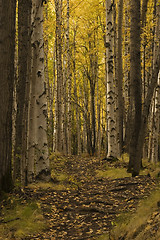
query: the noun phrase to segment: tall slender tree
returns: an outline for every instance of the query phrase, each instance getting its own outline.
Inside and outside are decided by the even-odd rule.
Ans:
[[[75,105],[76,119],[77,141],[77,154],[80,155],[81,153],[81,134],[80,136],[81,132],[80,121],[80,117],[78,105],[79,105],[78,98],[77,82],[76,67],[76,40],[77,26],[74,26],[73,32],[74,30],[73,43],[74,47],[73,52],[73,67],[74,83],[74,91],[75,103],[76,101]]]
[[[12,186],[11,164],[12,154],[12,112],[13,94],[14,72],[14,64],[15,42],[15,27],[16,5],[16,0],[0,0],[0,74],[1,72],[0,81],[0,94],[1,98],[0,105],[0,167],[1,165],[0,172],[0,190],[9,191]]]
[[[27,28],[27,31],[25,31],[27,40],[27,44],[26,46],[27,50],[26,61],[26,69],[27,67],[26,73],[25,92],[25,98],[23,112],[23,119],[22,140],[22,150],[21,169],[21,181],[23,185],[26,184],[27,184],[27,168],[28,150],[27,152],[28,144],[28,139],[29,121],[29,117],[28,119],[29,111],[29,99],[30,93],[31,73],[31,16],[32,4],[32,0],[28,0],[25,7],[27,10],[27,17],[26,15],[27,21],[27,26],[24,27]]]
[[[33,173],[37,179],[45,180],[50,178],[49,159],[48,153],[47,134],[47,120],[46,122],[47,114],[47,108],[46,89],[46,85],[44,77],[44,53],[43,30],[43,5],[37,0],[32,0],[32,26],[33,30],[32,35],[32,68],[31,91],[30,116],[29,142],[29,150],[31,153],[28,158],[28,162],[29,170],[28,180],[32,182]]]
[[[55,0],[56,21],[56,50],[57,76],[57,87],[56,106],[56,150],[59,150],[57,151],[62,152],[63,141],[62,136],[62,91],[63,81],[62,62],[62,28],[61,30],[62,24],[62,1],[60,0]]]
[[[107,67],[106,71],[107,79],[107,123],[108,131],[107,129],[108,137],[108,157],[117,157],[117,150],[116,143],[117,145],[116,134],[116,127],[115,108],[115,95],[114,76],[114,50],[113,46],[114,42],[114,24],[113,20],[114,4],[112,0],[106,0],[106,55]]]
[[[92,34],[88,34],[89,42],[89,66],[85,67],[87,68],[86,72],[90,87],[90,107],[91,117],[91,121],[89,120],[91,123],[90,136],[90,140],[91,154],[94,155],[96,150],[95,147],[96,149],[95,143],[96,145],[96,124],[95,105],[95,90],[97,78],[98,68],[98,59],[96,51],[96,34],[94,31],[93,36],[91,39]]]
[[[140,48],[141,44],[140,35],[140,0],[136,1],[132,0],[130,1],[130,5],[131,11],[130,9],[131,17],[131,24],[130,45],[130,79],[131,83],[130,87],[131,91],[130,96],[130,102],[132,111],[131,114],[132,118],[131,119],[131,137],[129,153],[130,154],[129,167],[129,171],[134,165],[136,158],[137,145],[138,141],[139,133],[141,125],[141,109],[142,111],[141,105],[142,101],[141,100],[141,69]],[[135,174],[137,173],[132,173]]]
[[[118,125],[119,143],[119,150],[121,156],[123,149],[123,128],[124,110],[124,105],[122,88],[123,86],[123,74],[122,57],[122,31],[123,13],[123,0],[121,0],[119,1],[118,12],[118,41],[117,48],[118,46],[117,53],[117,65],[118,71],[117,69],[118,93]]]
[[[68,137],[68,154],[71,155],[71,63],[70,58],[71,60],[70,54],[71,56],[70,49],[70,4],[69,0],[67,0],[67,27],[66,36],[67,44],[66,42],[67,46],[67,74],[68,90],[68,129],[67,133]]]
[[[123,56],[124,54],[123,61],[123,68],[124,78],[123,87],[124,105],[124,109],[125,114],[124,123],[124,151],[128,153],[129,153],[129,148],[130,134],[130,120],[131,116],[130,111],[131,113],[130,101],[130,97],[129,99],[130,93],[130,46],[129,42],[130,36],[130,29],[129,31],[130,23],[130,13],[129,15],[130,2],[126,0],[124,0],[124,8],[123,6],[124,12],[124,26],[123,45]]]
[[[139,161],[139,151],[141,154],[144,142],[144,139],[147,129],[148,122],[150,111],[151,113],[150,108],[151,109],[155,109],[155,111],[153,110],[152,112],[154,115],[156,110],[156,112],[157,118],[158,116],[158,110],[155,104],[158,100],[158,98],[157,97],[155,102],[154,94],[156,90],[156,86],[158,92],[158,88],[157,85],[159,80],[160,62],[160,6],[158,3],[155,5],[156,11],[156,21],[154,35],[153,54],[152,73],[149,79],[149,83],[148,89],[144,103],[142,115],[142,125],[139,138],[138,145],[138,149],[137,153],[138,157],[137,156],[137,161]],[[153,128],[152,136],[154,132],[155,133],[154,129],[155,129],[154,121],[153,120],[152,130]],[[151,107],[152,102],[154,103],[152,107],[152,108]],[[155,146],[151,145],[154,147],[155,149]],[[154,151],[154,149],[153,148],[153,153]],[[155,119],[157,120],[159,118]]]
[[[51,82],[51,79],[49,75],[49,63],[48,59],[49,49],[49,40],[48,31],[49,29],[47,24],[46,24],[45,25],[44,30],[46,34],[44,36],[44,43],[45,61],[45,80],[47,87],[47,108],[48,112],[47,115],[47,129],[49,153],[51,153],[53,150],[53,132],[54,128],[53,109],[53,103],[54,99],[53,92],[53,86],[55,81],[54,74],[53,72],[53,80]],[[48,24],[48,2],[44,7],[44,22],[45,24],[45,20]],[[54,44],[53,51],[53,59],[54,63],[53,66],[55,63],[54,59],[55,51],[55,46]],[[55,72],[54,70],[52,71]]]
[[[29,83],[28,79],[29,75],[28,72],[30,63],[28,61],[29,52],[30,36],[30,22],[28,18],[28,16],[30,16],[29,12],[31,11],[31,1],[27,1],[23,0],[18,2],[18,80],[16,88],[17,102],[16,126],[15,144],[14,155],[14,178],[20,180],[21,171],[22,147],[22,132],[24,129],[25,120],[23,117],[25,101],[26,91],[26,87]]]
[[[159,31],[160,33],[159,24],[159,17],[156,19],[158,19],[156,25],[156,34],[155,34],[157,41],[154,42],[154,51],[153,64],[153,68],[152,73],[150,78],[150,82],[146,96],[145,100],[144,98],[143,111],[140,107],[140,89],[142,88],[137,89],[137,87],[135,87],[135,100],[136,98],[135,107],[135,115],[134,126],[136,126],[135,133],[132,135],[131,144],[133,140],[133,144],[131,147],[132,151],[130,153],[130,167],[133,163],[133,168],[132,175],[135,176],[139,174],[141,165],[143,148],[144,141],[147,128],[149,113],[154,91],[157,85],[158,77],[160,66],[160,56],[159,52],[160,52],[159,46],[160,48],[160,44]],[[140,73],[140,69],[137,73],[137,67],[139,66],[135,66],[135,76],[139,77],[136,74]],[[135,59],[140,62],[140,58],[138,53],[137,52],[138,55],[135,55]],[[135,14],[137,15],[140,3],[136,5],[138,8],[136,13]],[[140,85],[140,81],[135,81],[137,86],[138,86],[138,82]],[[135,145],[135,143],[134,139],[136,139],[137,143]],[[134,19],[137,19],[133,14],[132,17],[134,16]],[[140,35],[139,38],[138,42],[140,42]],[[141,119],[140,120],[139,115],[141,115]],[[140,43],[136,43],[138,44],[137,49]],[[139,14],[138,14],[138,20],[139,18]],[[132,56],[132,60],[134,59]],[[138,24],[139,20],[137,23]],[[133,152],[134,149],[134,154]]]
[[[159,73],[158,80],[158,84],[155,90],[155,94],[153,112],[153,120],[152,137],[152,146],[151,157],[150,161],[154,163],[158,162],[158,157],[159,141],[159,133],[160,127],[159,129],[160,123],[160,107],[159,109],[160,103],[160,71]]]

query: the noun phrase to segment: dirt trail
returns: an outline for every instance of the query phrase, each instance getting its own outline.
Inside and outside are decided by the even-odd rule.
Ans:
[[[116,218],[120,213],[128,211],[135,211],[138,202],[145,196],[149,195],[150,191],[156,186],[156,181],[148,176],[130,177],[119,179],[100,178],[96,177],[95,170],[103,168],[103,162],[95,158],[74,158],[70,157],[64,163],[63,168],[63,173],[67,174],[68,180],[64,179],[64,184],[69,185],[70,189],[58,190],[54,190],[53,188],[49,188],[46,190],[39,189],[35,191],[29,188],[24,189],[23,197],[27,199],[31,198],[36,199],[40,202],[41,208],[48,224],[48,228],[45,233],[34,236],[29,236],[23,239],[35,239],[66,240],[96,240],[100,235],[110,231],[114,224]],[[124,168],[124,164],[117,162],[114,163],[114,167],[120,166]],[[57,163],[57,171],[62,171],[62,170]],[[113,164],[107,163],[109,164],[113,166]]]

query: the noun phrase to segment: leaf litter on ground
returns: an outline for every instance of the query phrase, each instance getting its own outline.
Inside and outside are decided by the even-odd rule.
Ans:
[[[33,184],[27,187],[22,191],[17,192],[17,195],[26,202],[31,201],[35,202],[42,214],[45,222],[46,229],[42,228],[38,233],[25,235],[22,239],[59,239],[63,240],[97,239],[105,233],[109,233],[114,226],[117,218],[122,214],[128,212],[135,212],[139,201],[150,194],[151,190],[155,188],[157,184],[157,179],[143,175],[133,178],[128,176],[126,177],[118,175],[118,178],[111,176],[111,173],[107,175],[107,168],[110,171],[116,169],[115,174],[119,168],[119,172],[124,171],[126,167],[126,163],[122,161],[108,162],[95,157],[69,157],[59,156],[50,161],[53,170],[52,175],[54,182],[45,184],[43,183],[39,183]],[[105,171],[105,175],[97,174],[97,171]],[[16,235],[12,230],[12,237]],[[62,173],[63,177],[58,178]]]

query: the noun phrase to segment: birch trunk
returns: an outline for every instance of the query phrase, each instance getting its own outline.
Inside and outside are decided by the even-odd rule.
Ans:
[[[101,107],[100,103],[97,102],[97,116],[98,120],[97,133],[97,153],[99,157],[101,153],[101,143],[102,135],[101,124],[101,120],[100,116],[101,118],[100,114],[101,116],[100,111]]]
[[[152,131],[153,131],[152,136],[152,145],[151,158],[151,162],[155,163],[158,162],[158,152],[159,138],[160,122],[160,111],[159,107],[160,105],[160,72],[159,70],[158,81],[158,85],[155,92],[155,105],[153,119],[154,123]]]
[[[106,48],[107,68],[107,73],[106,71],[107,77],[107,115],[108,135],[108,150],[107,157],[117,157],[116,138],[116,128],[115,109],[115,96],[114,77],[114,68],[113,64],[114,58],[113,48],[114,38],[114,33],[113,14],[113,2],[110,0],[106,0]]]
[[[157,162],[158,160],[158,147],[159,143],[158,141],[159,137],[160,117],[160,112],[159,108],[160,104],[160,70],[159,70],[157,82],[157,86],[155,90],[154,108],[153,115],[153,122],[151,143],[152,149],[150,157],[150,160],[153,162]],[[157,5],[156,10],[156,23],[154,41],[154,50],[153,63],[153,67],[156,63],[156,56],[157,58],[160,54],[160,47],[159,49],[160,43],[160,5]],[[155,71],[154,68],[153,71]],[[160,69],[160,66],[159,67]]]
[[[31,145],[32,149],[33,159],[28,159],[32,166],[32,173],[35,165],[35,178],[42,180],[47,180],[50,178],[49,159],[48,155],[47,132],[47,124],[46,120],[47,116],[47,108],[46,89],[46,85],[44,77],[44,53],[43,30],[43,7],[41,3],[37,0],[33,0],[32,11],[32,25],[33,29],[32,38],[32,80],[31,103],[34,105],[31,105],[30,120],[30,131],[32,127],[33,132],[29,132],[31,140],[33,140]],[[35,134],[35,136],[32,135]]]
[[[97,153],[99,157],[101,153],[101,141],[102,137],[101,122],[101,110],[102,106],[101,108],[100,97],[99,82],[98,80],[97,83],[97,136],[96,141]]]

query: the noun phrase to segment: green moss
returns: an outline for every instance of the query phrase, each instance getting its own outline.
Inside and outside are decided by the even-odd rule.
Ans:
[[[131,174],[127,173],[126,169],[122,168],[109,168],[105,170],[97,170],[96,172],[96,176],[99,177],[103,177],[115,179],[116,178],[120,178],[129,177],[130,175]]]
[[[160,172],[160,162],[156,163],[149,162],[148,159],[143,159],[143,169],[144,167],[143,171],[142,169],[140,173],[144,175],[147,175],[149,172],[151,176],[154,177],[158,177],[158,173]]]
[[[57,151],[55,152],[53,152],[49,157],[50,161],[60,160],[64,158],[64,155],[61,155],[63,154]]]
[[[39,182],[37,183],[33,183],[28,185],[28,188],[36,190],[40,189],[47,190],[45,189],[60,190],[65,190],[69,188],[70,188],[69,183],[68,185],[66,184],[61,183],[57,182],[59,183],[45,182]]]
[[[97,170],[96,173],[97,177],[103,177],[114,178],[118,178],[131,177],[131,175],[129,172],[128,174],[126,169],[121,167],[117,168],[112,167],[108,167],[108,165],[107,163],[103,165],[103,169],[101,170]],[[152,163],[147,160],[149,159],[143,159],[143,169],[141,169],[140,174],[141,175],[146,175],[150,174],[152,178],[153,177],[157,177],[157,179],[160,175],[160,162],[156,163]],[[128,154],[123,154],[119,160],[124,163],[128,163],[129,159],[129,158]]]
[[[24,237],[24,236],[40,232],[46,228],[46,222],[44,218],[43,217],[41,210],[36,202],[24,203],[19,201],[21,200],[14,198],[10,198],[9,200],[8,198],[7,206],[3,207],[2,210],[2,218],[0,226],[0,236],[4,239],[10,239],[10,235],[14,236],[16,239]]]

